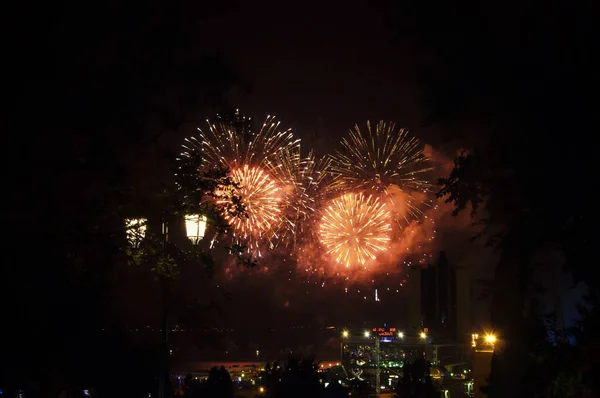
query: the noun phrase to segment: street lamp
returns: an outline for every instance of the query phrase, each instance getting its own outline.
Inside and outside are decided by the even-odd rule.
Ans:
[[[197,214],[190,215],[186,215],[185,218],[186,229],[187,237],[195,244],[197,243],[204,237],[206,228],[207,220],[206,216]]]
[[[344,358],[344,342],[342,341],[340,343],[340,360],[343,364]],[[349,333],[348,330],[343,330],[342,333],[342,340],[348,338],[349,337]]]
[[[380,357],[380,340],[379,336],[376,332],[373,337],[375,343],[376,375],[375,387],[376,389],[376,397],[379,398],[381,395],[381,383],[380,378],[381,380]],[[364,338],[371,338],[371,333],[368,331],[364,331]]]
[[[146,229],[147,219],[143,218],[139,218],[135,219],[125,219],[126,231],[126,235],[127,239],[133,246],[137,246],[140,242],[145,236]]]
[[[401,339],[405,338],[404,337],[404,333],[400,331],[399,333],[398,331],[398,337]]]
[[[424,356],[427,361],[427,335],[424,331],[420,333],[420,337],[424,342]]]
[[[487,344],[493,345],[496,341],[496,336],[492,334],[488,334],[485,336],[485,340]]]

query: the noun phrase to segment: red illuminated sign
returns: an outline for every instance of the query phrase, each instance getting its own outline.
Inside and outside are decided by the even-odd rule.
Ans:
[[[372,331],[380,337],[384,337],[395,336],[397,332],[397,328],[373,328]]]

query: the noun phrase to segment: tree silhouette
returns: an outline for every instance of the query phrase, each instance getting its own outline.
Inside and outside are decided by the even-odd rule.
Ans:
[[[209,374],[206,386],[206,396],[210,397],[219,398],[231,398],[234,396],[233,385],[229,372],[223,367],[219,368],[215,367],[209,372]]]
[[[371,388],[369,384],[366,380],[361,380],[357,378],[350,380],[350,386],[351,392],[353,397],[365,398],[369,397],[371,392]]]
[[[454,168],[449,176],[440,180],[440,197],[455,205],[455,213],[468,210],[478,217],[480,232],[501,254],[494,281],[491,321],[506,341],[506,347],[494,357],[489,397],[509,397],[518,395],[524,384],[533,382],[525,377],[534,365],[529,359],[540,342],[534,314],[529,311],[532,295],[536,290],[532,276],[539,262],[535,259],[539,253],[557,251],[564,257],[566,267],[577,281],[583,281],[594,291],[600,286],[587,259],[592,251],[590,233],[597,223],[589,214],[595,214],[594,190],[586,172],[594,168],[592,158],[582,153],[581,145],[588,140],[589,127],[597,124],[590,87],[599,64],[585,55],[591,50],[596,37],[590,16],[593,12],[589,2],[556,0],[547,5],[537,1],[522,4],[512,1],[497,3],[464,2],[444,4],[433,10],[425,3],[417,1],[403,2],[401,12],[402,29],[412,36],[422,57],[418,57],[419,81],[429,113],[428,121],[440,124],[448,134],[460,137],[460,147],[469,149],[455,160]],[[542,15],[540,9],[549,11]]]
[[[290,356],[286,364],[281,366],[278,362],[266,367],[264,378],[268,396],[275,398],[284,398],[305,397],[309,396],[314,397],[320,397],[323,393],[323,389],[321,383],[319,382],[318,367],[312,359]]]
[[[326,398],[349,398],[349,390],[342,386],[339,380],[335,379],[330,381],[327,387],[325,388],[323,396]]]
[[[3,159],[13,170],[4,182],[15,188],[6,194],[7,205],[2,213],[11,236],[5,242],[9,248],[0,275],[2,299],[2,325],[14,325],[5,328],[0,361],[0,383],[26,384],[36,382],[47,396],[58,396],[63,386],[77,384],[82,375],[81,364],[90,360],[82,357],[89,347],[103,346],[106,337],[100,332],[104,326],[103,306],[106,301],[105,293],[119,266],[125,266],[123,217],[133,208],[160,217],[163,204],[160,194],[172,185],[169,167],[159,172],[158,165],[172,155],[169,148],[173,133],[200,107],[224,105],[223,95],[236,80],[233,71],[223,57],[198,50],[189,39],[196,20],[182,18],[196,13],[184,2],[150,2],[140,7],[109,0],[93,8],[93,19],[79,2],[66,2],[59,5],[33,4],[13,10],[22,13],[8,26],[14,28],[15,46],[7,50],[16,92],[10,92],[14,107],[8,120],[6,146],[15,149]],[[100,380],[118,378],[111,370],[122,355],[116,351],[113,357],[99,356],[97,371]],[[140,382],[138,392],[148,394],[147,386]]]
[[[420,358],[412,363],[408,362],[403,365],[403,375],[395,389],[395,393],[398,398],[440,398],[440,393],[436,390],[429,372],[430,366],[424,359]]]

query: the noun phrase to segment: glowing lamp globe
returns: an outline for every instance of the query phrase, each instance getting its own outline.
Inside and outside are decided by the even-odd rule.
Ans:
[[[139,218],[137,219],[125,219],[126,233],[127,240],[136,247],[145,236],[147,219],[143,218]]]
[[[206,216],[196,214],[194,215],[185,215],[185,221],[187,237],[194,243],[196,243],[204,237],[205,233],[207,220]]]
[[[485,339],[486,343],[490,344],[494,344],[496,341],[496,336],[492,334],[489,334],[485,336]]]

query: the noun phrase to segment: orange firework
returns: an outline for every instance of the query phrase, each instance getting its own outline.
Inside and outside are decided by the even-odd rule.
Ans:
[[[326,247],[327,253],[334,257],[335,261],[348,267],[355,265],[364,265],[369,261],[375,259],[378,253],[384,251],[389,247],[391,227],[391,217],[384,204],[380,202],[378,198],[371,196],[366,197],[362,194],[354,194],[350,193],[332,200],[324,210],[320,225],[319,232],[321,243]]]
[[[431,187],[425,176],[432,169],[429,159],[423,152],[422,144],[415,138],[410,136],[407,130],[397,129],[394,123],[387,123],[381,121],[373,128],[369,121],[365,130],[356,125],[348,137],[341,141],[343,150],[338,150],[332,157],[331,172],[334,177],[332,187],[343,192],[369,192],[385,198],[393,208],[393,215],[397,222],[402,219],[407,224],[422,217],[424,207],[431,207],[429,198]]]
[[[216,203],[223,206],[221,213],[232,228],[235,243],[246,247],[250,253],[261,255],[259,245],[267,243],[272,247],[275,243],[275,239],[286,220],[281,215],[280,189],[282,185],[280,179],[272,174],[272,169],[283,162],[289,154],[299,152],[300,140],[295,137],[289,129],[283,130],[275,117],[268,116],[258,129],[254,129],[250,119],[243,116],[237,111],[232,115],[218,116],[214,122],[208,121],[208,128],[204,130],[199,129],[198,137],[191,137],[185,140],[181,157],[182,163],[187,162],[197,166],[198,171],[213,167],[228,171],[228,176],[242,188],[237,189],[230,187],[226,192],[221,186],[221,192],[214,192],[217,197]]]
[[[276,234],[283,245],[295,248],[297,243],[310,237],[313,233],[314,215],[319,202],[323,195],[328,173],[329,159],[316,157],[311,150],[306,158],[301,157],[299,150],[284,150],[277,164],[268,164],[267,169],[283,190],[282,201],[282,222]]]
[[[279,223],[281,214],[279,193],[280,189],[272,178],[261,168],[245,165],[241,168],[231,170],[232,180],[239,186],[233,190],[235,191],[223,196],[217,203],[231,208],[235,197],[240,198],[240,202],[244,209],[244,215],[240,217],[225,213],[224,217],[231,226],[235,237],[239,240],[248,243],[248,251],[259,250],[259,242],[265,239],[269,240],[273,227]]]

